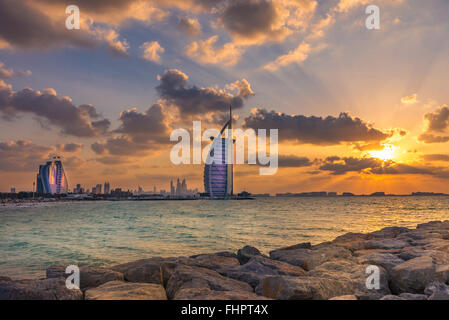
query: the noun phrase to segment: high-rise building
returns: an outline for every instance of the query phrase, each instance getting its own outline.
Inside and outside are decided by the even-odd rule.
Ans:
[[[233,142],[234,144],[232,126],[232,112],[230,109],[230,118],[224,126],[217,137],[210,137],[213,141],[207,159],[204,170],[204,185],[205,191],[212,198],[224,199],[233,195]],[[224,133],[227,128],[229,129],[228,136],[224,138]]]
[[[10,193],[16,193],[16,188],[12,187],[10,191],[12,192]]]
[[[109,182],[105,182],[104,185],[104,194],[106,194],[106,195],[110,193],[110,184]]]
[[[63,194],[68,192],[68,182],[61,162],[60,157],[54,157],[53,160],[49,161],[44,165],[40,165],[39,170],[37,177],[37,194]]]
[[[170,195],[173,196],[175,195],[175,188],[173,182],[173,180],[171,180],[170,183]]]
[[[95,190],[96,188],[96,194],[102,194],[102,186],[101,184],[97,184]]]

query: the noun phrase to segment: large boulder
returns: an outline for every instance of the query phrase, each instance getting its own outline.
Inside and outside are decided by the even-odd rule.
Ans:
[[[257,248],[249,246],[245,246],[237,251],[237,257],[239,261],[242,265],[248,262],[251,258],[255,256],[262,255],[262,254]]]
[[[430,229],[445,230],[449,230],[449,220],[444,220],[446,221],[431,221],[426,223],[420,224],[417,225],[417,229]]]
[[[253,257],[245,264],[237,267],[225,268],[217,270],[218,273],[230,278],[249,283],[252,287],[256,287],[263,278],[268,275],[281,275],[302,276],[306,273],[302,268],[288,264],[288,263],[280,261],[272,260],[266,257],[258,255]]]
[[[365,249],[387,249],[385,250],[394,249],[402,249],[411,245],[410,242],[405,240],[392,238],[381,238],[379,239],[373,239],[365,241],[364,244]]]
[[[404,262],[405,261],[401,259],[395,255],[388,253],[369,253],[358,257],[357,261],[362,264],[364,264],[380,266],[387,270],[388,273],[391,273],[391,271],[395,266],[400,264]]]
[[[124,281],[124,275],[121,273],[116,271],[105,269],[100,269],[85,267],[80,267],[80,289],[84,291],[88,288],[96,287],[110,281],[114,281],[115,280],[120,281]],[[64,266],[52,266],[46,269],[46,278],[57,278],[62,277],[66,278],[70,275],[65,273],[66,267]]]
[[[426,300],[428,299],[427,295],[421,294],[403,293],[402,293],[398,296],[405,299],[406,300]]]
[[[435,281],[436,282],[432,282],[427,285],[424,291],[425,294],[429,296],[428,300],[449,300],[449,286],[443,283]]]
[[[347,258],[351,257],[351,251],[343,247],[338,246],[334,245],[323,245],[318,248],[314,249],[282,249],[275,250],[270,252],[270,258],[277,260],[283,261],[293,265],[298,266],[304,269],[309,271],[322,264],[328,261],[340,258]]]
[[[208,288],[215,291],[244,291],[253,292],[252,287],[247,283],[224,277],[218,273],[212,270],[204,268],[184,265],[180,264],[175,270],[167,283],[166,289],[169,299],[173,299],[180,290],[188,288]]]
[[[179,258],[176,262],[191,266],[195,266],[214,270],[231,267],[235,267],[240,265],[239,260],[235,256],[231,256],[219,254],[211,253],[213,254],[205,254],[197,255],[187,258]]]
[[[367,240],[373,239],[374,237],[373,235],[360,233],[354,233],[350,232],[340,236],[336,238],[332,241],[332,244],[344,247],[352,251],[359,250],[360,250],[364,248],[364,242]]]
[[[125,280],[131,282],[160,284],[165,285],[174,270],[178,266],[177,258],[169,258],[153,257],[155,258],[143,259],[110,267],[113,270],[123,273]]]
[[[372,232],[369,234],[377,238],[395,238],[400,235],[411,231],[411,229],[404,227],[386,227],[382,229],[377,231]]]
[[[309,277],[344,281],[351,290],[351,294],[356,295],[359,299],[366,300],[368,299],[373,300],[380,299],[381,297],[390,293],[387,271],[379,265],[380,277],[380,289],[368,289],[366,283],[368,278],[371,273],[367,273],[367,270],[371,272],[368,268],[371,264],[358,264],[349,260],[339,259],[337,260],[327,262],[319,266],[305,275]]]
[[[167,300],[166,294],[164,289],[160,284],[144,283],[135,283],[119,281],[110,281],[95,288],[89,289],[85,292],[85,299],[88,300]]]
[[[244,291],[220,291],[212,290],[208,288],[186,288],[178,291],[173,300],[270,300],[268,297],[260,296],[252,292]]]
[[[334,297],[354,294],[353,291],[352,285],[344,281],[339,280],[311,277],[276,276],[267,276],[256,288],[256,293],[273,299],[284,300],[327,300]]]
[[[402,293],[406,292],[413,293],[423,293],[426,286],[436,278],[436,269],[432,257],[428,256],[421,256],[404,262],[394,267],[391,272],[391,287],[394,293]]]
[[[66,284],[66,280],[63,278],[57,278],[33,280],[20,280],[14,281],[3,276],[0,280],[0,300],[83,300],[83,293],[78,289],[67,289]]]

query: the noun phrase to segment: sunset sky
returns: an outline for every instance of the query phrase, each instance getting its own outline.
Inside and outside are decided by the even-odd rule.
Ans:
[[[169,179],[186,178],[189,188],[203,189],[202,165],[173,165],[170,161],[170,134],[174,128],[192,128],[192,120],[202,120],[203,128],[221,128],[229,106],[233,107],[236,120],[235,128],[279,128],[279,171],[273,176],[260,176],[257,165],[236,166],[236,190],[257,193],[324,191],[367,193],[382,191],[390,193],[409,193],[413,191],[449,192],[449,18],[449,0],[134,0],[0,0],[0,191],[31,190],[39,165],[53,155],[62,155],[71,190],[80,182],[86,189],[109,180],[111,187],[152,190],[154,185],[159,189],[169,189]],[[65,29],[66,6],[73,4],[80,7],[81,30]],[[365,27],[366,7],[373,4],[380,8],[380,30],[369,30]]]

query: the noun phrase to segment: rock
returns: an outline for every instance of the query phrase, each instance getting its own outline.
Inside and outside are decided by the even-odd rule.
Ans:
[[[386,295],[381,298],[378,300],[406,300],[406,299],[396,295]]]
[[[302,276],[306,273],[302,268],[291,265],[285,262],[273,260],[263,256],[254,256],[245,264],[237,267],[220,269],[217,272],[227,277],[248,283],[255,288],[264,277],[268,275],[281,275]]]
[[[125,280],[132,282],[161,284],[165,285],[174,270],[178,266],[177,258],[167,258],[153,257],[155,258],[143,259],[111,267],[112,270],[123,273]]]
[[[78,289],[69,290],[66,286],[65,279],[63,278],[57,278],[33,280],[19,280],[15,281],[5,278],[0,279],[0,300],[83,300],[83,293]]]
[[[217,291],[244,291],[253,292],[252,287],[247,283],[224,277],[218,273],[212,270],[204,268],[183,265],[179,265],[174,272],[167,283],[166,289],[169,299],[173,299],[180,290],[188,288],[208,288]]]
[[[301,243],[294,245],[289,246],[280,248],[276,250],[288,250],[305,249],[312,249],[312,246],[310,242],[304,242],[306,243]]]
[[[347,258],[351,257],[351,251],[342,247],[333,245],[328,245],[315,249],[283,249],[275,250],[270,252],[270,257],[275,260],[283,261],[300,267],[306,270],[311,270],[323,263],[334,259],[341,258]]]
[[[406,233],[400,234],[397,238],[397,239],[410,240],[420,240],[432,238],[437,238],[441,239],[444,237],[441,233],[424,230],[413,230],[411,231]]]
[[[390,293],[387,272],[379,265],[380,277],[380,289],[368,289],[366,283],[367,278],[371,274],[367,274],[367,269],[370,264],[358,264],[350,260],[338,259],[339,260],[330,261],[323,264],[311,271],[306,273],[306,277],[311,277],[344,281],[351,290],[351,294],[356,295],[359,299],[366,300],[376,300],[381,298],[381,297]]]
[[[160,284],[144,283],[135,283],[119,281],[110,281],[95,288],[89,289],[85,292],[85,299],[88,300],[167,300],[166,294],[164,289]]]
[[[404,293],[402,293],[398,296],[406,300],[427,300],[428,297],[426,295],[420,294]]]
[[[351,285],[344,281],[339,280],[310,277],[277,276],[276,276],[268,276],[257,286],[255,291],[256,293],[273,299],[284,300],[326,300],[334,297],[353,294],[353,290]]]
[[[403,248],[398,255],[399,258],[404,260],[407,261],[415,258],[420,257],[426,254],[426,250],[422,248],[418,247],[405,247],[407,248]]]
[[[374,236],[368,234],[358,233],[347,233],[343,235],[336,238],[332,241],[332,244],[344,247],[352,251],[359,250],[364,248],[364,242],[367,240],[374,238]]]
[[[266,297],[257,295],[255,293],[246,291],[220,291],[212,290],[208,288],[186,288],[179,291],[174,298],[174,300],[272,300]]]
[[[377,231],[372,232],[369,234],[377,238],[395,238],[399,235],[411,231],[411,229],[404,227],[386,227],[382,229]]]
[[[234,257],[226,256],[215,254],[203,254],[199,255],[193,256],[189,258],[179,258],[176,263],[181,263],[186,265],[193,266],[201,267],[214,270],[224,268],[240,266],[240,263],[238,259]]]
[[[433,221],[417,225],[417,229],[438,229],[449,230],[449,220],[445,220],[447,221]]]
[[[422,293],[427,285],[435,279],[435,266],[432,257],[428,256],[422,256],[407,261],[394,267],[391,273],[391,287],[394,293],[402,293],[406,292],[413,293]]]
[[[404,262],[405,261],[392,254],[386,253],[370,253],[372,254],[368,254],[360,256],[357,260],[359,263],[364,264],[380,266],[387,270],[388,273],[391,273],[391,271],[395,266],[400,264]]]
[[[89,288],[96,287],[112,280],[123,281],[125,276],[121,273],[116,271],[104,269],[100,269],[84,267],[80,267],[80,289],[83,291]],[[66,278],[70,275],[65,273],[66,267],[62,266],[52,266],[46,269],[46,278],[55,278],[62,277]]]
[[[398,239],[391,239],[385,238],[387,239],[374,239],[365,241],[364,244],[365,249],[402,249],[406,247],[410,246],[410,243],[404,240]]]
[[[242,265],[246,263],[253,257],[259,255],[261,255],[261,253],[257,248],[249,246],[245,246],[237,251],[237,257],[239,261]]]
[[[339,296],[328,299],[330,300],[358,300],[358,298],[354,295],[345,295],[343,296]]]
[[[449,286],[443,283],[434,281],[436,282],[432,282],[427,285],[424,291],[425,294],[429,296],[428,300],[449,300]]]

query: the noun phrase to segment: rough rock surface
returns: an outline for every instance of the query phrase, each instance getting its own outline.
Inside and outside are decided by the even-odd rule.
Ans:
[[[270,300],[269,298],[262,296],[256,295],[255,293],[246,291],[220,291],[212,290],[208,288],[188,288],[179,290],[173,300]]]
[[[105,269],[100,269],[84,267],[80,267],[80,289],[84,291],[88,288],[98,287],[98,286],[110,281],[114,281],[115,280],[120,281],[124,281],[124,275],[121,273],[116,271]],[[66,267],[62,266],[52,266],[46,269],[46,275],[47,279],[52,278],[57,278],[62,277],[67,278],[68,274],[65,273]]]
[[[80,300],[84,298],[81,290],[77,289],[70,290],[66,288],[65,278],[57,278],[33,280],[18,280],[14,281],[3,276],[0,280],[0,300]]]
[[[260,255],[252,257],[246,264],[237,267],[225,268],[216,271],[224,276],[248,283],[255,288],[264,277],[270,275],[281,275],[302,276],[306,273],[302,268],[288,264],[288,263],[280,261],[272,260],[266,257]]]
[[[249,284],[229,278],[227,278],[212,270],[204,268],[183,265],[179,265],[170,278],[166,286],[167,296],[171,299],[175,297],[178,291],[188,288],[206,288],[217,291],[244,291],[253,292],[252,288]]]
[[[120,281],[110,281],[96,288],[88,289],[85,293],[85,299],[88,300],[167,300],[166,294],[164,289],[161,285],[148,283],[135,283]]]
[[[349,258],[351,255],[351,251],[347,249],[340,246],[332,245],[326,245],[315,249],[305,249],[301,248],[295,249],[283,249],[275,250],[270,252],[270,258],[277,260],[283,261],[300,267],[308,271],[313,269],[321,264],[325,263],[325,262],[339,258]]]
[[[262,255],[260,251],[257,248],[249,246],[245,246],[237,251],[237,257],[239,261],[242,265],[248,262],[251,258],[255,256]]]

